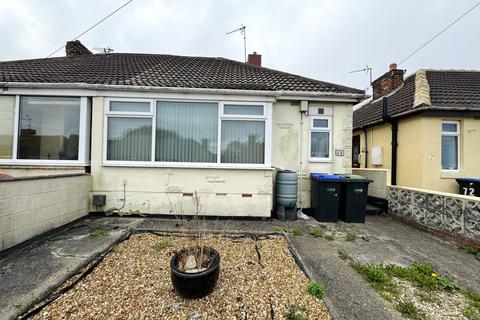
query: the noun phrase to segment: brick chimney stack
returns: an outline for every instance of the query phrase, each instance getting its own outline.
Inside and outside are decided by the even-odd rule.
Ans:
[[[248,54],[248,58],[247,62],[250,64],[255,65],[261,67],[261,58],[262,58],[261,54],[257,54],[257,53],[255,50],[252,54]]]
[[[71,57],[85,55],[89,55],[93,53],[85,47],[79,40],[74,40],[76,41],[69,41],[67,42],[65,47],[66,55],[67,57]]]
[[[389,71],[377,79],[372,83],[373,91],[373,98],[374,100],[378,98],[386,95],[390,93],[402,85],[404,78],[404,72],[406,71],[398,69],[396,62],[389,65]]]

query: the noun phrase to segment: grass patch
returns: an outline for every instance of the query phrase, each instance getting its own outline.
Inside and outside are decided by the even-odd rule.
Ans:
[[[321,299],[324,297],[326,289],[325,288],[321,283],[315,281],[311,281],[308,285],[307,290],[310,295],[316,298]]]
[[[278,226],[274,226],[273,229],[274,232],[278,232],[282,233],[286,231],[286,229]]]
[[[20,303],[15,303],[14,306],[16,309],[20,309],[23,305]]]
[[[292,228],[291,230],[291,234],[294,236],[301,236],[301,232],[300,229],[296,228]]]
[[[466,289],[461,291],[464,295],[469,301],[469,305],[464,309],[463,314],[466,317],[470,320],[480,320],[480,293],[474,291],[469,289]]]
[[[424,263],[413,262],[409,267],[405,267],[396,265],[382,265],[364,264],[356,263],[351,260],[350,265],[359,272],[366,281],[386,300],[395,304],[395,308],[405,317],[411,319],[424,319],[427,317],[418,310],[417,306],[412,302],[406,301],[395,303],[398,300],[401,288],[392,280],[395,278],[407,281],[412,285],[420,289],[416,294],[418,298],[427,303],[432,304],[436,303],[437,299],[432,294],[433,291],[443,291],[451,293],[461,291],[468,301],[468,305],[463,311],[463,315],[470,320],[480,320],[480,293],[469,289],[461,289],[447,277],[437,274],[432,265]],[[345,251],[339,250],[339,257],[346,261],[348,256]]]
[[[318,238],[322,237],[323,233],[323,229],[319,227],[314,227],[316,228],[311,228],[309,232],[309,234],[316,238]]]
[[[304,307],[294,306],[292,306],[286,310],[283,315],[285,319],[286,320],[304,320],[308,319],[308,310]]]
[[[351,231],[346,234],[346,241],[353,242],[355,242],[357,238],[357,236],[355,232]]]
[[[425,319],[425,315],[420,312],[419,311],[417,307],[413,302],[409,301],[401,301],[395,305],[395,309],[400,312],[403,316],[409,319],[414,319],[416,320]]]
[[[328,241],[333,241],[335,239],[333,235],[324,235],[323,238]]]
[[[160,251],[167,248],[172,247],[173,244],[171,242],[167,241],[162,241],[152,246],[152,249],[157,250],[155,251]]]
[[[338,255],[341,260],[346,261],[351,261],[353,260],[348,254],[345,250],[341,249],[338,250]]]
[[[89,237],[93,239],[94,238],[104,237],[109,235],[109,232],[105,230],[101,229],[97,229],[95,230],[94,230],[89,233]]]
[[[468,253],[472,255],[478,260],[480,261],[480,249],[478,249],[472,246],[465,246],[467,247],[460,246],[461,249]]]
[[[385,271],[383,266],[379,266],[371,264],[352,263],[352,267],[357,270],[368,283],[378,291],[382,293],[384,292],[393,293],[397,293],[396,287],[392,281],[392,276]]]
[[[470,305],[464,309],[462,313],[467,319],[472,320],[480,320],[480,312],[474,307]]]
[[[322,229],[326,229],[328,227],[324,224],[319,224],[318,227]]]
[[[410,266],[406,268],[401,266],[393,265],[388,265],[384,267],[384,268],[389,274],[398,278],[407,280],[417,287],[428,290],[444,290],[450,292],[460,289],[453,282],[446,277],[441,276],[435,273],[432,265],[428,264],[413,262]]]

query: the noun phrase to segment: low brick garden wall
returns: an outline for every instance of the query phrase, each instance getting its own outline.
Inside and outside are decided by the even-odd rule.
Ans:
[[[461,243],[469,245],[480,246],[480,197],[476,197],[466,196],[398,186],[387,186],[387,196],[389,211],[390,214],[404,222],[414,224],[437,235],[454,239]]]

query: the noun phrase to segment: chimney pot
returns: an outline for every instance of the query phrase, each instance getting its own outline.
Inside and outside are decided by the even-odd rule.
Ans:
[[[65,46],[65,50],[66,54],[67,57],[71,57],[85,55],[89,55],[93,53],[88,49],[78,40],[73,40],[75,41],[68,41]]]
[[[397,64],[396,63],[392,63],[391,65],[390,63],[389,69],[390,71],[395,70],[397,70]]]
[[[261,54],[257,54],[257,53],[255,50],[252,54],[248,54],[248,57],[247,62],[250,64],[255,65],[261,67],[261,58],[262,58]]]

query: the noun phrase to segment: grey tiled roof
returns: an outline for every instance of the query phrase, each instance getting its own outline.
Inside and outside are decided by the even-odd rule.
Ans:
[[[480,111],[480,71],[446,70],[426,70],[426,74],[429,86],[430,101],[432,105],[419,108],[418,111],[425,111],[425,108],[434,109],[448,107],[454,110],[469,112],[467,110]],[[409,111],[414,112],[415,82],[416,73],[405,79],[403,86],[393,93],[388,96],[388,105],[389,115],[394,116]],[[360,128],[382,122],[382,99],[380,98],[372,102],[355,111],[353,117],[353,128]]]
[[[480,109],[480,71],[448,70],[427,70],[427,77],[430,88],[430,97],[432,106],[444,106],[462,108],[467,108]]]
[[[0,62],[0,82],[68,83],[145,86],[193,88],[282,91],[293,91],[364,94],[361,90],[307,78],[287,73],[222,58],[197,57],[151,54],[111,53],[79,56]]]

